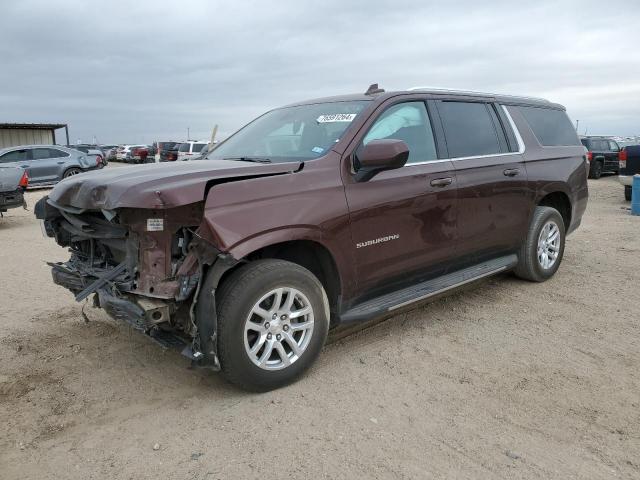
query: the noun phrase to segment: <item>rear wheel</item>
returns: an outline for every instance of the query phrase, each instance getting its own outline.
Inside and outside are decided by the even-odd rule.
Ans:
[[[590,171],[589,174],[589,178],[595,179],[599,179],[602,175],[603,165],[601,161],[594,161],[591,165]]]
[[[563,257],[565,242],[565,227],[563,219],[559,212],[552,207],[540,206],[535,209],[526,239],[521,248],[518,257],[518,263],[514,273],[519,277],[530,281],[541,282],[551,278],[558,269]]]
[[[81,169],[77,168],[73,167],[75,168],[70,168],[65,171],[63,177],[63,178],[67,178],[78,174],[81,173]]]
[[[631,201],[632,197],[632,187],[630,186],[625,186],[624,188],[624,192],[625,200],[627,201]]]
[[[218,355],[223,375],[231,382],[245,389],[255,391],[267,391],[289,384],[301,376],[316,360],[326,339],[329,323],[329,308],[326,293],[317,278],[305,268],[287,261],[268,259],[250,263],[240,268],[225,280],[217,295],[218,341]]]

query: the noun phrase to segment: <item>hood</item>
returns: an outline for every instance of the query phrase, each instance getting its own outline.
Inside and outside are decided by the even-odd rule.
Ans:
[[[151,164],[129,167],[103,169],[69,177],[56,185],[49,195],[49,199],[58,205],[86,209],[146,208],[153,209],[165,209],[202,201],[208,183],[246,177],[267,176],[294,172],[300,169],[301,162],[263,164],[226,160],[204,160],[206,161]]]

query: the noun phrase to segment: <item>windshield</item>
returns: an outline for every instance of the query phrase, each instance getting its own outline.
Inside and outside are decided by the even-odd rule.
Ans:
[[[297,161],[315,159],[325,154],[340,138],[350,124],[367,105],[369,101],[351,101],[314,104],[283,108],[271,111],[253,121],[231,137],[215,147],[207,156],[208,159],[232,159],[263,158],[274,162],[283,161]]]

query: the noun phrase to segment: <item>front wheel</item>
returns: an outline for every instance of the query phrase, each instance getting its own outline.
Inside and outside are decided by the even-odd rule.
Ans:
[[[223,375],[231,382],[245,389],[253,391],[266,391],[281,387],[298,379],[316,360],[326,339],[330,316],[327,296],[320,282],[310,271],[296,264],[280,260],[269,259],[252,262],[239,268],[224,281],[216,296],[217,306],[217,324],[218,355]]]
[[[541,282],[551,278],[557,271],[562,260],[565,244],[565,225],[562,217],[556,209],[544,206],[537,206],[534,212],[527,236],[518,255],[518,263],[515,269],[515,274],[519,277],[530,281]]]

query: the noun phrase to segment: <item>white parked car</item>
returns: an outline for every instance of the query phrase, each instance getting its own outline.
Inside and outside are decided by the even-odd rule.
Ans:
[[[192,157],[198,157],[203,148],[209,144],[209,142],[195,141],[189,141],[180,144],[178,151],[178,160],[188,160]]]

